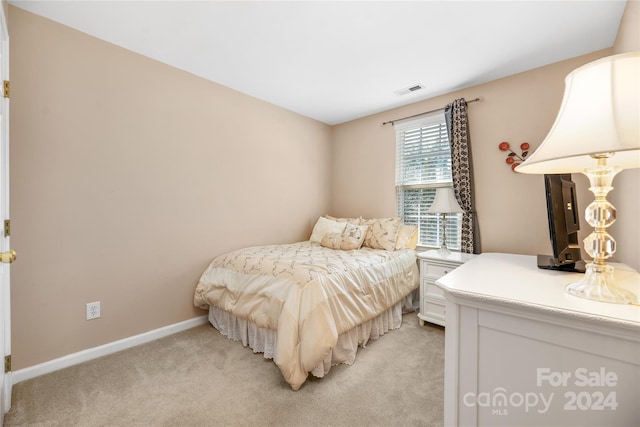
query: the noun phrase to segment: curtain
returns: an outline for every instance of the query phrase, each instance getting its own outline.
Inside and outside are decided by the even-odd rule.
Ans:
[[[461,241],[461,252],[470,253],[480,253],[479,228],[477,222],[477,214],[475,210],[473,196],[473,178],[471,148],[469,140],[467,113],[467,104],[463,97],[445,106],[445,115],[451,148],[453,187],[458,202],[463,210]]]

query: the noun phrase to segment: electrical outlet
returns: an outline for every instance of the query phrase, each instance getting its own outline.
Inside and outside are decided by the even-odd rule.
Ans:
[[[86,306],[86,320],[91,320],[93,319],[100,318],[100,303],[99,301],[97,302],[87,303]]]

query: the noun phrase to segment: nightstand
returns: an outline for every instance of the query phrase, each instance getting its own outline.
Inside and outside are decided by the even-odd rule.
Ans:
[[[434,283],[440,278],[461,265],[475,257],[477,255],[458,252],[452,252],[446,256],[439,255],[437,250],[431,250],[417,253],[420,262],[420,311],[418,315],[420,321],[420,325],[424,325],[425,321],[443,326],[445,326],[445,301],[443,291]]]

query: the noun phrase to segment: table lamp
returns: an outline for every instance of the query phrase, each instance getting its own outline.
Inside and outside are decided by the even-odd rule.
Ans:
[[[638,296],[616,284],[613,267],[605,262],[616,252],[616,242],[606,229],[616,220],[616,209],[605,198],[612,189],[613,178],[620,170],[640,167],[640,127],[639,123],[640,87],[640,52],[631,52],[603,58],[578,68],[566,76],[564,97],[556,120],[540,147],[524,162],[516,168],[516,172],[538,174],[573,173],[582,172],[589,178],[591,191],[596,198],[585,210],[585,219],[595,230],[583,241],[586,252],[594,259],[587,265],[583,280],[567,285],[566,292],[582,298],[620,304],[637,303]]]
[[[449,213],[461,213],[463,212],[456,199],[452,187],[441,187],[436,189],[435,199],[427,211],[429,213],[440,213],[442,216],[442,244],[438,251],[438,254],[445,257],[451,253],[446,244],[446,215]]]

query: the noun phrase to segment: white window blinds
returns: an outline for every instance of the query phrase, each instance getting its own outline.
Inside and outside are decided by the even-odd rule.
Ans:
[[[440,113],[409,122],[396,125],[396,190],[398,215],[402,216],[405,224],[419,226],[419,246],[427,248],[436,248],[442,245],[442,218],[440,214],[426,213],[435,198],[435,188],[440,187],[452,187],[451,153],[444,115]],[[451,249],[460,250],[461,214],[447,214],[447,246]]]

